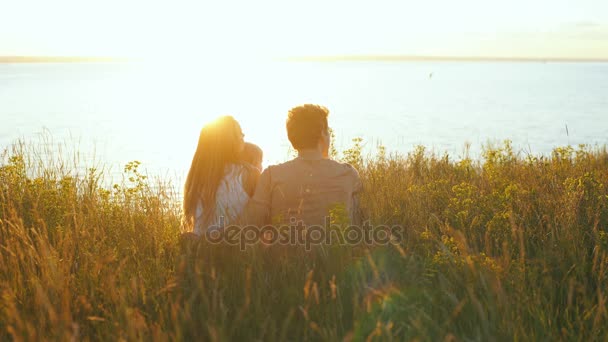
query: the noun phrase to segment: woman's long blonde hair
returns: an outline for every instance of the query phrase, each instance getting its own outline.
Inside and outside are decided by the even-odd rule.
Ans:
[[[197,147],[184,187],[184,199],[183,204],[184,222],[188,227],[192,227],[197,205],[200,200],[204,210],[203,222],[210,223],[215,210],[216,191],[224,175],[226,165],[237,162],[240,151],[243,147],[243,135],[239,123],[231,116],[222,116],[203,127],[200,133]]]

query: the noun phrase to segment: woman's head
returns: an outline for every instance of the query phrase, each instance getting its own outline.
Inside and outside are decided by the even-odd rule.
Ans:
[[[258,146],[252,143],[248,142],[244,144],[244,148],[241,153],[241,161],[242,161],[256,167],[261,171],[262,167],[263,159],[263,153],[262,149]]]
[[[206,216],[205,222],[213,214],[215,203],[215,194],[220,182],[224,175],[224,167],[228,164],[237,162],[244,147],[244,136],[238,122],[232,116],[223,116],[204,126],[200,133],[198,143],[185,184],[183,208],[186,221],[190,222],[195,212],[198,201],[202,201]]]

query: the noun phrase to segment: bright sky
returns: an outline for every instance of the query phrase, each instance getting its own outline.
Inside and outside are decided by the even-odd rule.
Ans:
[[[337,55],[381,55],[386,54],[464,56],[582,58],[608,58],[608,0],[403,0],[343,1],[321,0],[291,1],[283,0],[199,1],[79,0],[0,0],[0,55],[39,55],[172,56],[176,55],[201,56],[256,56],[271,57]]]

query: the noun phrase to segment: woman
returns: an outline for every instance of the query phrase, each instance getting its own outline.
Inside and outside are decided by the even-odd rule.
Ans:
[[[255,186],[252,182],[259,176],[259,171],[240,160],[245,144],[243,139],[244,135],[238,122],[232,116],[223,116],[203,127],[200,134],[197,148],[185,183],[183,209],[185,226],[198,236],[205,234],[208,229],[217,229],[234,223],[244,209],[249,199],[248,190]]]

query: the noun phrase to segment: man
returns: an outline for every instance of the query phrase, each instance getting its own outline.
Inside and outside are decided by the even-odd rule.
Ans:
[[[261,175],[254,194],[248,205],[247,211],[248,223],[261,227],[268,224],[292,223],[301,221],[305,226],[316,225],[324,226],[331,211],[337,208],[354,224],[360,222],[357,213],[357,196],[362,187],[358,172],[350,165],[329,159],[330,136],[327,118],[329,113],[328,109],[318,105],[307,104],[290,109],[286,124],[288,137],[293,147],[298,152],[298,156],[292,160],[278,165],[269,166]]]

